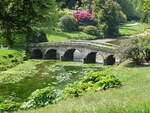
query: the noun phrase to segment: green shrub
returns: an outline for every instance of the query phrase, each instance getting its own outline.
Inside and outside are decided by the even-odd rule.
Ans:
[[[65,98],[68,97],[78,97],[84,94],[86,92],[95,90],[93,91],[96,91],[101,89],[105,90],[109,88],[113,88],[122,86],[121,85],[121,82],[113,75],[109,73],[103,72],[96,72],[90,71],[92,72],[88,72],[84,77],[83,76],[79,82],[76,82],[72,84],[70,84],[64,89],[63,93]]]
[[[77,22],[73,16],[65,15],[59,19],[59,21],[58,25],[61,30],[65,32],[70,32],[77,31],[78,30],[78,26]]]
[[[55,89],[54,88],[46,87],[46,88],[35,90],[37,91],[33,92],[29,98],[29,101],[25,102],[21,105],[21,109],[27,109],[41,107],[51,103],[55,102],[56,98],[57,98],[57,94]]]
[[[118,35],[119,31],[118,25],[120,20],[117,19],[119,19],[118,16],[120,15],[117,15],[121,12],[121,8],[119,4],[113,0],[102,0],[104,1],[99,0],[95,0],[94,2],[93,0],[93,17],[98,24],[98,27],[105,36],[113,36]]]
[[[141,37],[139,38],[135,38],[128,40],[125,42],[120,44],[120,46],[122,47],[118,48],[118,52],[120,53],[120,56],[122,59],[123,62],[125,58],[126,61],[126,59],[130,59],[138,65],[142,64],[146,62],[149,62],[150,60],[150,56],[149,58],[150,52],[150,47],[149,49],[150,44],[150,40],[149,37]]]
[[[97,36],[98,34],[98,32],[97,27],[90,25],[89,26],[85,26],[83,29],[83,33],[84,32],[88,34]]]

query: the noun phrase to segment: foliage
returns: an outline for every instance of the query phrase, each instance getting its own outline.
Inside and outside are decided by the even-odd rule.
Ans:
[[[28,102],[26,102],[21,105],[21,109],[28,109],[33,108],[42,107],[49,104],[54,102],[56,100],[57,96],[57,94],[55,89],[50,87],[45,87],[47,88],[39,89],[33,92],[29,98]]]
[[[9,112],[18,110],[20,106],[20,104],[18,103],[6,100],[2,97],[0,95],[0,111],[1,113],[5,112]]]
[[[77,62],[62,62],[58,61],[40,60],[29,60],[27,61],[26,61],[22,64],[18,65],[15,67],[6,71],[2,72],[0,72],[0,96],[3,96],[9,99],[13,100],[17,102],[23,102],[27,101],[27,99],[32,92],[38,89],[40,89],[44,88],[48,86],[53,86],[58,89],[61,90],[66,86],[66,84],[74,82],[76,80],[78,80],[79,76],[82,76],[83,74],[92,70],[98,70],[96,69],[102,70],[101,66],[100,65],[92,64],[90,65],[84,64]],[[58,94],[60,93],[59,91]],[[1,97],[0,100],[1,102]]]
[[[68,9],[64,9],[62,10],[58,10],[58,14],[59,18],[60,18],[65,15],[73,16],[71,15],[73,15],[73,11]]]
[[[91,7],[92,1],[90,0],[55,0],[57,1],[57,5],[59,9],[63,10],[64,8],[73,9],[89,9],[87,10],[91,9]]]
[[[52,113],[58,112],[59,113],[125,113],[149,113],[150,111],[150,85],[148,85],[150,80],[149,74],[150,72],[150,67],[146,66],[131,67],[126,67],[123,65],[119,65],[121,66],[111,66],[110,68],[106,67],[106,68],[110,70],[108,71],[117,77],[122,82],[123,86],[123,87],[115,89],[111,89],[106,91],[93,92],[95,93],[88,92],[83,96],[79,98],[75,98],[67,99],[62,101],[57,104],[52,105],[42,108],[33,110],[25,111],[20,111],[16,113],[49,113],[49,111]]]
[[[83,95],[84,92],[85,94],[85,92],[94,90],[96,91],[101,89],[105,90],[111,88],[119,87],[121,86],[121,82],[113,75],[109,73],[101,71],[99,72],[100,71],[96,72],[93,71],[89,72],[84,76],[83,76],[79,82],[76,82],[72,84],[70,84],[64,89],[64,93],[65,97],[71,96],[72,97],[77,97]]]
[[[39,61],[34,61],[31,60],[24,62],[21,64],[20,64],[13,68],[9,69],[6,71],[4,71],[0,72],[0,83],[5,84],[10,84],[19,82],[24,79],[28,77],[32,77],[36,73],[39,71],[36,69],[36,65],[41,62]]]
[[[103,32],[105,36],[109,36],[107,35],[113,36],[118,34],[118,26],[120,19],[121,18],[117,15],[120,15],[121,11],[120,5],[116,2],[112,0],[104,0],[106,1],[100,0],[96,0],[94,1],[93,10],[93,16],[96,21],[97,21],[99,29],[102,31],[100,32]]]
[[[150,0],[142,0],[144,1],[143,5],[146,18],[147,22],[150,22]]]
[[[84,32],[88,34],[97,36],[98,34],[98,32],[97,27],[89,25],[90,26],[85,26],[83,29]]]
[[[149,62],[150,61],[149,56],[150,53],[149,48],[146,48],[149,46],[150,42],[150,38],[148,37],[140,37],[142,38],[138,38],[130,39],[131,40],[124,42],[126,43],[121,44],[121,46],[118,50],[120,53],[122,57],[122,59],[132,59],[137,65],[142,64],[145,62]]]
[[[25,60],[27,59],[27,55],[26,55],[25,51],[21,51],[20,49],[20,51],[14,50],[6,50],[0,49],[0,54],[1,52],[0,57],[0,71],[4,70],[8,70],[7,69],[15,66],[20,63],[21,63]]]
[[[141,4],[141,1],[143,0],[116,0],[120,5],[122,9],[122,10],[126,15],[129,21],[130,20],[139,20],[139,19],[141,15],[138,13],[140,11],[138,9]]]
[[[118,11],[117,20],[118,18],[118,23],[123,23],[127,22],[127,17],[121,10],[119,13]]]
[[[43,29],[52,28],[52,27],[55,23],[56,16],[55,9],[55,1],[53,0],[38,0],[34,1],[30,0],[12,0],[8,0],[6,1],[0,1],[0,22],[0,26],[2,34],[3,37],[6,38],[7,41],[9,45],[12,45],[13,43],[13,34],[16,33],[26,34],[26,39],[28,42],[28,37],[30,36],[30,32],[32,35],[32,31],[38,27],[38,29]],[[49,26],[50,24],[50,28]]]
[[[73,13],[74,17],[78,20],[78,24],[81,25],[83,25],[84,26],[93,24],[92,15],[90,11],[82,10],[78,10]]]
[[[63,15],[65,16],[61,17],[58,24],[59,28],[61,28],[62,31],[66,32],[70,32],[77,31],[78,30],[78,26],[77,22],[74,17],[67,15]]]

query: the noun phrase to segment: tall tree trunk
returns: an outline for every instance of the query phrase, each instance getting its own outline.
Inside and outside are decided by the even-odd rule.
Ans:
[[[4,35],[3,33],[5,40],[6,38],[6,43],[7,43],[9,47],[13,46],[14,42],[12,38],[12,34],[10,30],[7,29],[4,33]]]
[[[29,49],[28,46],[31,42],[32,40],[33,32],[32,28],[28,27],[26,33],[26,40],[25,47],[27,51]]]

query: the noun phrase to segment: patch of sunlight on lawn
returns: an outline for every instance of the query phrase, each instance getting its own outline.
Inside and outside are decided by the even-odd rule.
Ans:
[[[144,32],[146,29],[150,28],[150,26],[147,24],[143,23],[139,23],[135,22],[134,24],[133,22],[131,23],[124,24],[121,26],[120,27],[119,31],[121,35],[136,35]]]

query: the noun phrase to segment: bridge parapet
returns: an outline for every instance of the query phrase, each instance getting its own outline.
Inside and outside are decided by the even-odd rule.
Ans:
[[[41,51],[41,57],[39,58],[48,58],[48,56],[54,59],[58,59],[62,60],[71,61],[74,59],[74,55],[75,51],[79,51],[77,52],[80,53],[80,60],[81,58],[83,62],[92,63],[92,62],[96,62],[96,54],[98,53],[105,59],[109,56],[111,55],[116,56],[116,51],[115,51],[118,46],[115,46],[107,44],[105,45],[104,43],[98,44],[100,43],[91,43],[84,41],[63,41],[59,42],[51,42],[37,43],[33,43],[28,46],[29,50],[30,51],[32,56],[36,56],[37,52],[36,54],[35,50]]]
[[[28,46],[30,48],[42,47],[40,48],[45,47],[69,47],[80,48],[78,47],[82,48],[86,48],[98,51],[103,51],[107,52],[114,53],[116,49],[118,46],[111,45],[109,46],[108,44],[106,45],[102,43],[96,44],[98,43],[92,43],[80,41],[72,41],[74,42],[70,41],[63,41],[59,42],[51,42],[37,43],[33,43]]]

